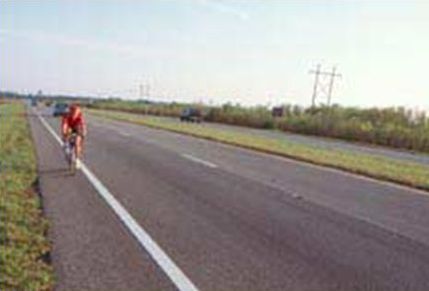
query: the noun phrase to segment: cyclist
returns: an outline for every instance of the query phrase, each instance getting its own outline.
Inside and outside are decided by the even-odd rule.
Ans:
[[[69,108],[69,112],[62,117],[61,130],[63,138],[63,142],[67,143],[72,133],[76,133],[76,139],[75,152],[77,159],[76,164],[76,168],[80,169],[80,160],[83,149],[83,140],[86,135],[86,126],[80,106],[77,104],[71,104]]]

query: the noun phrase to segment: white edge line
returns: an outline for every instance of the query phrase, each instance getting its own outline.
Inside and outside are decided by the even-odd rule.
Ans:
[[[218,167],[217,165],[212,163],[198,158],[188,154],[182,154],[182,158],[183,157],[197,163],[199,163],[208,167],[212,168],[216,168]]]
[[[82,165],[82,171],[90,182],[100,195],[111,208],[141,245],[152,257],[180,291],[198,291],[197,287],[193,284],[190,280],[168,256],[161,248],[141,226],[137,222],[121,204],[120,202],[116,200],[110,192],[92,172],[83,162]],[[62,141],[46,121],[40,114],[36,113],[38,117],[44,126],[61,145],[64,143]]]

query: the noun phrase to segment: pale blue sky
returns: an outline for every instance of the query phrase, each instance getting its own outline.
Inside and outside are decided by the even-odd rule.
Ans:
[[[145,81],[150,84],[152,98],[160,100],[197,101],[220,103],[229,101],[247,104],[309,103],[314,78],[307,72],[320,62],[325,70],[335,65],[343,76],[336,84],[333,101],[346,105],[376,106],[404,105],[410,107],[429,108],[428,70],[429,66],[429,1],[297,1],[276,0],[228,1],[203,0],[149,1],[0,1],[0,88],[25,92],[34,92],[40,89],[48,93],[106,95],[118,95],[128,98],[138,98],[138,84]]]

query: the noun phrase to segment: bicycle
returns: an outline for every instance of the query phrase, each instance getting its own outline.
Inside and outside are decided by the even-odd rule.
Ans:
[[[76,141],[77,133],[71,133],[69,137],[67,139],[64,144],[65,148],[65,151],[66,159],[68,163],[70,172],[75,175],[76,171],[77,158],[76,153]]]

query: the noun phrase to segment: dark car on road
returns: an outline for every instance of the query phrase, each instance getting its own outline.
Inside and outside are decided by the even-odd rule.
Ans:
[[[68,104],[64,103],[56,103],[54,108],[53,111],[53,117],[62,116],[68,113],[69,108]]]
[[[195,122],[200,123],[202,120],[202,114],[201,110],[194,108],[187,108],[182,111],[180,118],[181,121]]]

